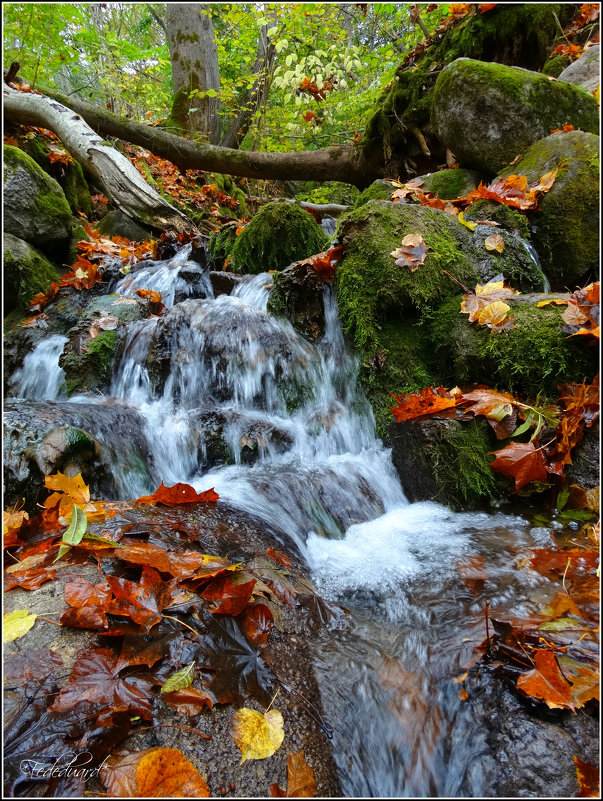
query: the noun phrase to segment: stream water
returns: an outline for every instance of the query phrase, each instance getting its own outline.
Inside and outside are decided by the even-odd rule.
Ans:
[[[483,790],[479,761],[486,748],[482,729],[472,721],[471,701],[461,702],[455,681],[484,634],[483,604],[489,599],[492,611],[529,612],[526,593],[547,593],[547,581],[531,571],[515,569],[523,551],[536,544],[547,544],[549,534],[518,517],[494,513],[455,513],[433,502],[408,503],[397,479],[389,452],[376,437],[372,412],[357,384],[358,363],[346,349],[332,289],[325,288],[326,335],[318,344],[307,343],[288,323],[266,314],[271,275],[246,276],[229,295],[214,296],[207,276],[198,280],[205,298],[189,298],[172,306],[188,256],[186,249],[170,261],[151,264],[120,281],[116,292],[132,296],[138,288],[160,290],[170,310],[162,317],[129,324],[108,397],[93,400],[98,404],[123,404],[137,411],[151,454],[147,491],[152,492],[159,483],[189,482],[199,491],[214,486],[220,497],[274,525],[296,541],[322,594],[348,607],[354,623],[345,630],[325,633],[318,641],[316,663],[325,717],[333,728],[333,746],[345,796],[439,796],[468,794],[479,797]],[[17,396],[60,399],[61,372],[57,362],[66,338],[44,338],[12,381]],[[468,557],[481,557],[488,579],[475,589],[464,585],[456,564]],[[231,463],[209,466],[208,420],[219,421],[221,444]],[[123,498],[140,495],[140,476],[123,471],[118,490]],[[62,402],[90,404],[91,398],[79,396]]]

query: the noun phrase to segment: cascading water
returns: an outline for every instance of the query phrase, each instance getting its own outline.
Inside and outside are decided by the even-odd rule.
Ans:
[[[61,396],[65,375],[64,371],[59,367],[59,358],[67,341],[67,337],[56,335],[51,335],[41,340],[36,346],[25,358],[22,367],[16,370],[10,378],[10,383],[13,394],[18,397],[36,400],[54,400]]]
[[[332,289],[324,291],[326,334],[318,344],[307,343],[289,324],[265,312],[272,277],[268,274],[243,278],[230,295],[213,296],[206,271],[184,290],[182,284],[190,251],[185,248],[170,261],[149,264],[121,281],[116,291],[132,295],[138,288],[159,290],[170,310],[162,317],[129,324],[107,401],[128,406],[140,416],[152,455],[154,484],[186,481],[199,490],[215,487],[221,498],[257,516],[296,541],[324,597],[342,601],[351,611],[352,626],[318,636],[317,668],[325,717],[333,724],[334,747],[343,793],[350,796],[477,795],[481,793],[480,774],[471,768],[486,748],[481,729],[472,723],[470,705],[460,702],[455,678],[483,635],[483,601],[510,609],[521,595],[513,560],[536,541],[525,520],[500,514],[458,514],[434,503],[407,503],[386,449],[376,437],[372,412],[357,385],[358,363],[346,350]],[[31,385],[31,371],[41,356],[54,377],[64,338],[50,337],[28,359],[14,381],[24,395]],[[455,562],[467,555],[483,559],[489,565],[487,590],[473,597],[455,571]],[[219,431],[221,459],[208,463],[215,430]],[[140,474],[131,480],[131,495],[140,494]],[[532,572],[525,581],[546,582]],[[246,464],[247,452],[254,454],[254,464]]]

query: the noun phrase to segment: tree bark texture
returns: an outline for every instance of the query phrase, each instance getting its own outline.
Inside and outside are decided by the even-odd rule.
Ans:
[[[207,136],[210,144],[217,144],[220,138],[219,97],[188,96],[196,90],[201,93],[210,90],[220,91],[220,81],[216,43],[209,4],[200,3],[168,3],[166,10],[166,24],[171,61],[174,95],[171,117],[180,128],[189,131],[195,131]]]
[[[180,232],[194,226],[188,218],[166,201],[147,183],[127,157],[122,154],[105,141],[73,110],[47,96],[16,90],[3,84],[3,104],[6,118],[17,123],[40,126],[53,131],[61,140],[67,150],[100,184],[109,198],[126,214],[137,221],[160,230]]]
[[[45,89],[48,98],[52,98],[79,114],[94,131],[104,136],[111,136],[146,148],[154,154],[167,159],[182,169],[197,169],[244,177],[289,180],[342,181],[363,188],[374,180],[383,176],[383,165],[379,162],[369,162],[362,155],[360,148],[353,145],[347,145],[312,151],[273,153],[237,150],[213,145],[200,145],[182,137],[173,135],[159,128],[127,120],[103,109],[91,105],[72,96],[67,97],[52,90]],[[35,122],[24,117],[17,122],[40,125],[54,130],[48,119],[44,122]]]

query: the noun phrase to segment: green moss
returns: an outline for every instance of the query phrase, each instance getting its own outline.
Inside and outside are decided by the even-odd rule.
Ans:
[[[296,195],[296,200],[310,202],[318,204],[326,204],[331,203],[347,205],[353,205],[359,195],[359,191],[356,187],[346,184],[334,181],[326,182],[322,183],[313,181],[301,182]]]
[[[449,169],[433,173],[427,176],[422,176],[423,180],[422,189],[436,195],[441,199],[446,200],[451,200],[465,195],[478,187],[484,176],[475,171],[462,169]]]
[[[464,218],[469,221],[491,220],[498,223],[507,230],[513,232],[517,232],[519,236],[527,240],[530,238],[530,228],[526,217],[521,212],[506,205],[487,200],[479,200],[472,204],[464,213]]]
[[[236,232],[237,226],[233,224],[228,224],[223,226],[220,230],[211,234],[208,246],[208,250],[213,262],[213,268],[217,270],[221,270],[226,260],[230,255],[237,237]]]
[[[355,201],[354,206],[355,209],[362,207],[371,200],[391,200],[391,196],[395,188],[391,183],[383,180],[375,180],[372,184],[362,191]]]
[[[513,171],[526,175],[529,181],[534,181],[550,170],[559,168],[553,188],[540,200],[540,211],[535,214],[533,239],[544,269],[550,280],[553,289],[573,288],[599,275],[599,137],[581,130],[550,135],[531,146],[515,166],[501,171],[500,175],[506,175]]]
[[[498,333],[491,333],[490,329],[470,324],[466,315],[460,313],[460,303],[458,297],[448,301],[436,312],[431,328],[431,339],[438,358],[439,371],[445,381],[462,384],[481,382],[516,392],[524,398],[534,398],[539,394],[552,398],[558,398],[558,384],[566,382],[580,382],[584,379],[591,380],[597,371],[597,354],[583,342],[568,338],[567,334],[561,331],[562,310],[552,305],[540,308],[534,303],[513,303],[512,312],[516,328]]]
[[[501,494],[499,480],[490,466],[491,458],[487,454],[493,449],[486,423],[474,421],[460,422],[442,430],[441,435],[432,444],[428,456],[438,490],[435,500],[440,500],[458,509],[484,504],[485,501],[498,499]]]
[[[571,59],[569,55],[557,55],[548,59],[545,63],[542,69],[543,74],[557,78],[566,67],[571,63]]]
[[[233,268],[242,272],[257,273],[284,268],[293,262],[322,251],[328,246],[329,239],[309,213],[292,204],[274,202],[263,206],[234,242],[231,253]]]
[[[81,241],[90,241],[89,237],[82,225],[75,225],[72,230],[72,235],[69,247],[67,262],[69,265],[76,261],[78,254],[77,247],[77,243]]]
[[[456,283],[443,275],[442,270],[447,270],[465,285],[474,285],[478,275],[463,250],[471,248],[469,236],[455,218],[442,211],[424,207],[375,201],[371,202],[347,214],[340,221],[338,237],[344,246],[344,256],[337,268],[336,279],[339,314],[345,331],[352,333],[356,347],[380,348],[379,324],[393,316],[400,317],[414,309],[424,317],[444,299],[461,291]],[[402,238],[411,233],[420,233],[429,248],[424,263],[414,272],[397,266],[391,252],[401,245]]]
[[[118,341],[117,331],[102,331],[96,338],[89,342],[85,353],[64,352],[60,359],[60,364],[65,373],[68,394],[105,388],[109,383]]]
[[[45,292],[49,289],[52,282],[58,280],[58,273],[55,267],[36,249],[24,241],[19,239],[11,234],[5,233],[4,238],[4,290],[5,294],[4,305],[5,312],[17,308],[20,313],[25,311],[30,300],[39,292]]]

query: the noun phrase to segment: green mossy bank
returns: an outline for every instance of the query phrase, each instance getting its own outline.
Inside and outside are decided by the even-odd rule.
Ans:
[[[25,241],[9,233],[5,233],[3,238],[4,256],[4,311],[5,315],[14,310],[25,313],[29,301],[38,293],[47,291],[50,287],[52,282],[58,280],[58,271],[43,254]]]

